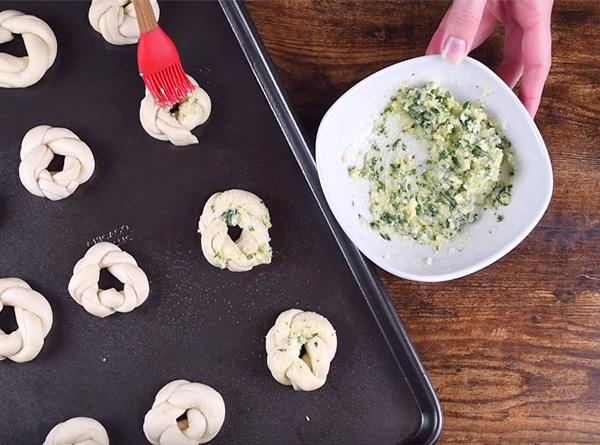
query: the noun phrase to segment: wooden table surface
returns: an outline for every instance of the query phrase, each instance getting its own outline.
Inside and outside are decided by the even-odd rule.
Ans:
[[[536,121],[548,147],[554,169],[555,189],[549,210],[533,233],[511,253],[495,264],[467,278],[440,284],[413,283],[380,272],[399,315],[406,325],[442,402],[445,425],[441,443],[600,443],[600,105],[600,0],[557,0],[553,14],[553,65]],[[345,90],[364,77],[389,64],[423,54],[428,41],[449,3],[438,1],[257,0],[247,5],[289,92],[307,134],[314,139],[319,121],[326,110]],[[473,55],[493,67],[501,60],[502,32],[496,34]]]

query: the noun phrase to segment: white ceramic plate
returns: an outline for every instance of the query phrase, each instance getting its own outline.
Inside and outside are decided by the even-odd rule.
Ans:
[[[532,230],[542,217],[550,201],[553,185],[552,170],[546,146],[535,124],[517,97],[495,73],[476,60],[468,58],[459,64],[451,65],[438,56],[424,56],[395,64],[364,79],[339,98],[324,116],[318,131],[316,143],[316,158],[320,181],[329,205],[342,228],[359,249],[374,263],[396,276],[418,281],[445,281],[468,275],[493,263],[517,246]],[[491,211],[483,212],[480,219],[465,229],[459,238],[437,251],[401,236],[386,242],[364,222],[369,219],[368,182],[363,179],[351,179],[348,174],[348,167],[358,164],[368,148],[374,121],[394,93],[403,85],[421,85],[429,81],[436,81],[460,101],[481,101],[489,115],[505,125],[505,134],[511,142],[516,165],[511,204],[498,210],[505,218],[500,223]]]

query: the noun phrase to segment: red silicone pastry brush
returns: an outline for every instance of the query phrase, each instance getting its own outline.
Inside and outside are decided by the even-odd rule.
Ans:
[[[173,42],[158,25],[149,0],[133,0],[141,35],[138,44],[138,64],[140,73],[147,88],[158,103],[163,106],[171,106],[183,100],[195,89],[182,67],[179,54]]]

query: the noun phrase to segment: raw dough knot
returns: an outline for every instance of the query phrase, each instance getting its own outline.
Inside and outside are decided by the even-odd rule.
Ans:
[[[109,445],[109,440],[108,435],[103,425],[94,419],[85,417],[75,417],[56,425],[49,433],[44,441],[43,445]]]
[[[20,88],[32,85],[39,81],[54,62],[57,54],[57,41],[55,35],[49,26],[42,20],[34,16],[25,14],[19,11],[11,10],[0,11],[0,44],[13,40],[15,34],[21,34],[27,51],[27,56],[19,57],[0,52],[0,87],[9,88]]]
[[[144,303],[149,294],[149,283],[146,275],[131,255],[123,251],[117,246],[108,242],[102,242],[92,246],[81,260],[75,265],[73,275],[69,283],[68,290],[73,299],[83,306],[87,312],[99,317],[105,317],[116,312],[127,313]],[[123,291],[118,291],[113,288],[105,290],[99,288],[100,269],[107,268],[110,273],[124,284]]]
[[[140,34],[134,6],[132,0],[92,0],[88,14],[88,18],[91,25],[97,32],[101,33],[104,39],[111,44],[120,45],[134,44],[138,42]],[[151,0],[151,6],[158,21],[160,11],[157,0]]]
[[[0,328],[0,360],[7,358],[16,362],[24,362],[32,360],[38,355],[43,346],[45,338],[51,329],[53,321],[53,313],[47,300],[39,293],[35,291],[23,280],[16,278],[2,278],[0,282],[0,311],[6,306],[13,306],[18,329],[9,334],[4,333]]]
[[[330,368],[330,364],[334,357],[337,349],[337,340],[336,333],[332,325],[325,317],[313,312],[306,312],[296,309],[290,309],[280,314],[274,325],[269,331],[266,338],[267,364],[274,378],[280,383],[286,385],[292,385],[295,390],[310,391],[317,389],[324,385]]]
[[[23,139],[20,154],[21,162],[19,168],[19,176],[26,189],[36,196],[45,197],[54,201],[66,198],[74,192],[79,185],[87,181],[91,176],[95,167],[95,163],[91,148],[69,129],[41,125],[29,130]],[[56,154],[64,156],[64,165],[62,170],[57,172],[50,172],[46,169]]]
[[[215,390],[209,386],[199,383],[192,383],[185,380],[176,380],[163,387],[157,394],[152,407],[145,416],[143,429],[148,441],[155,445],[194,445],[206,443],[213,439],[219,432],[224,422],[225,416],[225,405],[222,396]]]
[[[206,122],[211,112],[211,100],[205,90],[199,87],[198,83],[188,74],[189,79],[197,88],[183,101],[171,108],[158,106],[148,89],[140,105],[140,121],[145,131],[151,136],[156,139],[168,141],[177,146],[184,146],[198,143],[198,139],[190,131]]]
[[[206,203],[199,221],[199,231],[201,235],[202,251],[209,263],[222,269],[226,268],[234,272],[247,271],[258,265],[270,263],[272,258],[272,250],[269,244],[270,238],[268,230],[271,226],[269,211],[260,198],[254,194],[243,190],[234,189],[213,194]],[[237,240],[233,241],[228,233],[228,226],[236,226],[242,229],[241,234]]]

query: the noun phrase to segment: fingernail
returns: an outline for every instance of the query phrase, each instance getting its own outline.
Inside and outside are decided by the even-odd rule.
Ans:
[[[466,40],[460,39],[450,36],[445,41],[442,47],[441,52],[442,57],[452,64],[458,63],[462,61],[466,55]]]

